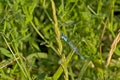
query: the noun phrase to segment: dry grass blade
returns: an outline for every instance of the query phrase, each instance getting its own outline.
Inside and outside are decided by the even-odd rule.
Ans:
[[[8,66],[9,65],[10,65],[16,61],[17,60],[21,58],[19,57],[17,57],[17,58],[6,63],[5,61],[1,62],[2,66],[1,65],[0,69],[4,69],[3,68]]]
[[[57,55],[61,55],[62,51],[62,44],[60,38],[60,31],[58,27],[58,22],[56,14],[56,10],[54,1],[52,0],[51,1],[53,14],[54,24],[54,28],[56,36],[56,40],[58,44],[58,50],[59,54]]]
[[[113,42],[109,53],[108,56],[106,67],[108,66],[112,57],[114,51],[117,45],[120,40],[120,31],[117,36],[114,40]]]
[[[103,23],[104,25],[101,37],[100,44],[100,53],[102,53],[102,42],[105,34],[107,22],[108,22],[108,21],[107,17],[105,23]]]

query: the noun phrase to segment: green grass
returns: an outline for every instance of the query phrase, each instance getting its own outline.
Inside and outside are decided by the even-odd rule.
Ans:
[[[119,42],[120,38],[119,36],[120,18],[120,0],[0,0],[0,80],[119,80],[120,78],[120,50]],[[85,58],[84,62],[80,58],[66,42],[60,38],[62,33],[64,33],[72,43],[80,52]],[[113,53],[109,52],[113,49]],[[111,59],[108,55],[112,55]],[[110,58],[110,61],[107,59]]]

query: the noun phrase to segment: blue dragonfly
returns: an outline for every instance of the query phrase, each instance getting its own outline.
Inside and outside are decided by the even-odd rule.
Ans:
[[[77,54],[78,54],[82,60],[84,60],[84,56],[80,55],[80,53],[78,49],[70,42],[72,41],[68,41],[70,40],[63,34],[62,33],[61,38],[73,49],[76,53]]]

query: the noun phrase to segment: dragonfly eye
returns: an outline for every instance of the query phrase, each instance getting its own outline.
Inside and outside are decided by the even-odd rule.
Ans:
[[[61,39],[62,39],[67,42],[68,40],[69,39],[65,36],[64,36],[63,32],[61,35]]]

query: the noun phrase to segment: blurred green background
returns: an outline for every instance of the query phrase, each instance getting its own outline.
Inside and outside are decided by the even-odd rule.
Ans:
[[[112,43],[116,37],[119,32],[120,24],[120,0],[53,0],[0,0],[0,80],[120,80],[120,74],[120,47],[119,42],[115,50],[112,59],[109,66],[107,68],[106,65],[109,51],[110,51]],[[86,60],[82,61],[72,48],[63,40],[59,37],[63,33],[80,52],[80,54],[84,56]]]

